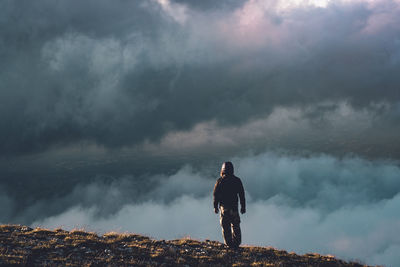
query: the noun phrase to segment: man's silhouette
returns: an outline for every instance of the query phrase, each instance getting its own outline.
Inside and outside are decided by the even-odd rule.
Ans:
[[[217,214],[220,208],[221,211],[220,218],[224,240],[226,245],[232,248],[238,248],[241,242],[240,217],[238,211],[238,195],[240,199],[241,209],[242,214],[246,212],[244,188],[240,179],[234,175],[234,170],[232,162],[224,162],[221,169],[220,176],[215,185],[213,193],[214,203],[214,210]]]

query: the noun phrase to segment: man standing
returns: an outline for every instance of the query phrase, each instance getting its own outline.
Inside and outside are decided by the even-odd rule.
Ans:
[[[221,212],[220,217],[220,222],[224,239],[226,245],[232,248],[238,248],[241,242],[240,217],[238,211],[238,195],[240,199],[241,209],[242,214],[246,213],[244,188],[240,179],[234,175],[234,170],[232,162],[224,162],[221,169],[220,176],[215,185],[213,193],[214,205],[214,210],[217,214],[220,208]]]

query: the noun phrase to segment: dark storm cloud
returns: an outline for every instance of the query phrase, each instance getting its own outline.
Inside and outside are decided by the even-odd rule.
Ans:
[[[198,123],[213,120],[222,125],[241,125],[251,119],[267,116],[276,107],[305,106],[325,101],[347,101],[356,108],[369,108],[371,104],[381,101],[394,106],[399,100],[398,76],[400,48],[398,39],[399,11],[397,2],[385,1],[374,4],[361,3],[331,4],[326,8],[304,7],[280,11],[279,2],[251,1],[223,1],[215,5],[209,1],[202,2],[201,6],[193,1],[119,1],[111,3],[104,1],[43,1],[3,1],[1,12],[0,44],[2,57],[0,79],[1,114],[0,147],[3,156],[45,150],[52,145],[64,145],[85,141],[93,142],[110,148],[138,144],[146,140],[156,141],[171,131],[190,129]],[[393,113],[392,118],[398,121],[398,113]]]
[[[89,124],[98,123],[95,118],[88,118],[90,109],[90,103],[91,94],[100,78],[90,74],[87,54],[92,47],[88,44],[77,43],[76,50],[71,51],[70,60],[64,63],[66,67],[59,72],[52,71],[43,59],[47,54],[43,52],[48,42],[55,41],[71,32],[71,36],[82,36],[83,41],[88,40],[97,40],[101,43],[102,38],[111,38],[115,35],[121,37],[128,33],[127,27],[129,23],[129,31],[146,31],[143,25],[152,26],[154,17],[148,15],[145,8],[140,8],[140,2],[136,0],[134,5],[123,1],[111,4],[105,1],[90,1],[83,3],[76,1],[40,1],[36,2],[24,1],[17,2],[11,1],[5,1],[1,10],[2,24],[0,36],[3,57],[0,77],[1,89],[1,119],[2,153],[37,150],[45,149],[48,143],[68,142],[86,137],[81,128],[88,128],[88,135],[92,130]],[[25,130],[18,134],[21,128]]]

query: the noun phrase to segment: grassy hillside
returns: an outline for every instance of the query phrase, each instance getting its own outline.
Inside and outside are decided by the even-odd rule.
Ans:
[[[314,254],[299,255],[268,247],[252,247],[246,246],[236,250],[229,249],[219,242],[207,240],[203,242],[191,239],[165,240],[154,240],[144,236],[132,234],[108,233],[102,236],[89,232],[79,230],[67,231],[61,229],[51,230],[38,228],[34,229],[25,226],[7,225],[0,225],[0,266],[31,266],[35,265],[46,266],[171,266],[354,266],[364,266],[357,263],[347,262],[337,259],[331,256],[325,256]]]

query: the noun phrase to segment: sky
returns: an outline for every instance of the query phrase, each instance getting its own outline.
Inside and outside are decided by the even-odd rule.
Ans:
[[[400,265],[400,212],[400,60],[400,1],[394,0],[203,0],[115,0],[23,1],[0,0],[0,222],[64,229],[83,228],[101,233],[115,231],[145,234],[155,238],[173,239],[188,236],[199,239],[222,240],[218,216],[213,213],[212,190],[222,163],[229,160],[233,162],[236,175],[242,179],[247,197],[247,213],[242,216],[243,244],[270,246],[300,253],[317,252],[369,264]]]

